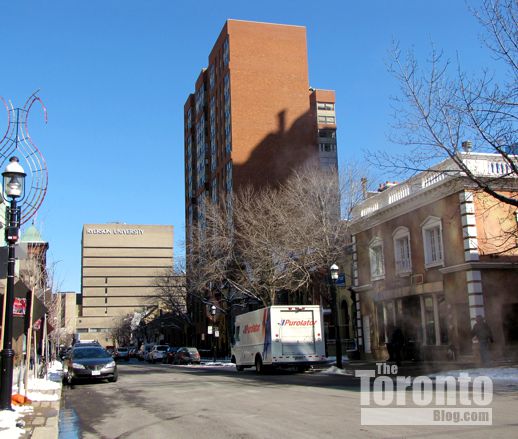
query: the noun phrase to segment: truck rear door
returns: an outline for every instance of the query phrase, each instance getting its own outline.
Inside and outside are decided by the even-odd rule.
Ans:
[[[307,355],[316,355],[315,331],[315,327],[320,315],[313,309],[287,309],[280,311],[279,338],[282,345],[282,355],[292,355],[296,356]]]

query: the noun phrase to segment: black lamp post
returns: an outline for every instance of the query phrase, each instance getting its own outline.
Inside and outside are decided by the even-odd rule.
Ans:
[[[339,275],[339,268],[335,263],[329,269],[330,273],[331,283],[330,287],[331,289],[331,304],[334,323],[335,329],[335,342],[336,364],[337,368],[343,368],[342,359],[342,344],[340,331],[338,310],[337,301],[337,296],[336,283],[338,279]]]
[[[215,324],[216,306],[214,305],[211,306],[212,324],[213,322],[212,331],[212,345],[213,357],[213,361],[216,362],[216,343],[215,345],[216,337],[216,328]]]
[[[3,349],[1,353],[1,358],[2,362],[0,380],[0,410],[12,410],[11,403],[13,372],[13,366],[14,352],[12,348],[13,324],[14,283],[15,269],[15,244],[18,238],[20,223],[20,209],[17,205],[17,199],[23,198],[25,186],[24,184],[26,175],[17,157],[12,157],[3,174],[3,191],[2,195],[5,201],[10,201],[10,206],[6,209],[7,213],[8,224],[5,237],[8,245],[7,287],[4,314],[5,312],[5,323],[3,345]]]

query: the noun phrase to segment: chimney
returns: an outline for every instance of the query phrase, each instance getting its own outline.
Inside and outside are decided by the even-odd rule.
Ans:
[[[366,177],[362,177],[361,179],[362,193],[363,199],[367,199],[368,196],[367,191],[367,179]]]
[[[465,152],[468,153],[472,151],[472,142],[469,140],[462,142],[462,147]]]

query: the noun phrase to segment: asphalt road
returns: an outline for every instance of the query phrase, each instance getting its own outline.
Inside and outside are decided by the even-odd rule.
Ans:
[[[463,438],[518,437],[518,391],[496,392],[493,401],[493,425],[488,427],[432,426],[360,426],[360,389],[358,379],[346,376],[326,375],[308,372],[304,374],[276,373],[258,376],[251,370],[239,373],[232,368],[212,368],[191,366],[152,365],[134,360],[119,365],[119,379],[117,383],[99,382],[87,382],[64,388],[62,405],[65,415],[77,425],[78,434],[60,432],[60,439],[89,438],[182,438],[243,438],[349,438],[360,437],[373,438],[420,437]]]

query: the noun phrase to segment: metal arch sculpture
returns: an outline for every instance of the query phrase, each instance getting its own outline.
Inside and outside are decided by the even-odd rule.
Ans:
[[[45,159],[30,137],[28,126],[29,115],[33,106],[37,101],[43,109],[45,123],[47,123],[47,110],[41,99],[37,96],[38,90],[29,97],[23,108],[14,108],[11,101],[7,102],[0,95],[0,99],[7,111],[7,128],[4,135],[0,140],[0,169],[4,169],[7,161],[14,155],[18,157],[22,166],[27,174],[25,188],[25,197],[20,201],[21,213],[21,219],[20,223],[23,224],[33,217],[41,205],[46,195],[48,182],[48,172]]]

